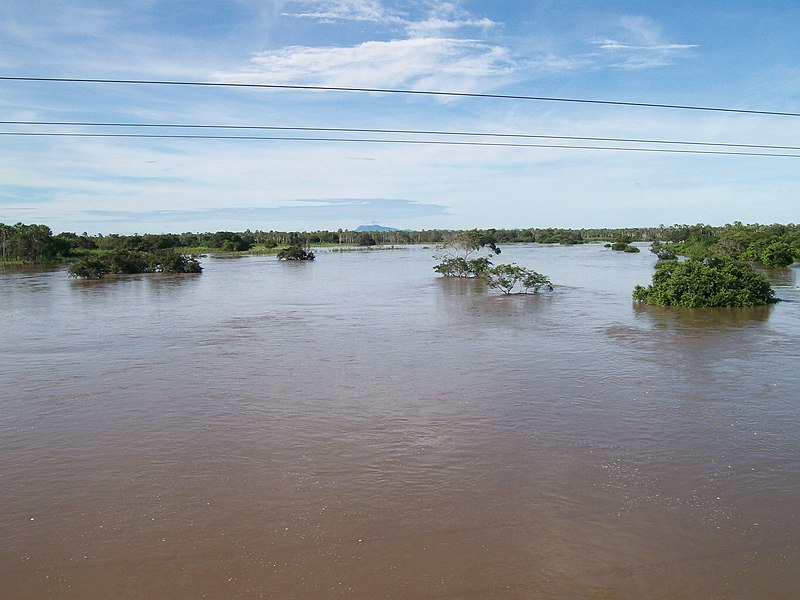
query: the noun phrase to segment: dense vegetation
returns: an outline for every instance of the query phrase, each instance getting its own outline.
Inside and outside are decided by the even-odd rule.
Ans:
[[[688,307],[740,307],[761,305],[775,302],[774,293],[765,277],[740,260],[728,258],[708,258],[706,259],[691,259],[682,262],[674,261],[665,261],[657,264],[652,284],[646,288],[637,285],[632,295],[635,300],[654,305]]]
[[[298,243],[296,243],[282,249],[277,253],[277,257],[279,260],[302,261],[311,261],[315,259],[315,254],[306,247]]]
[[[357,232],[348,230],[299,232],[262,231],[148,234],[138,235],[96,234],[65,232],[54,235],[46,225],[0,224],[0,261],[49,262],[70,260],[93,251],[129,250],[152,252],[166,249],[235,252],[267,250],[296,243],[306,247],[317,244],[337,244],[363,246],[409,244],[443,244],[448,237],[461,232],[438,230]],[[739,256],[748,261],[756,261],[767,266],[782,266],[800,258],[800,225],[745,225],[738,223],[717,227],[701,224],[618,229],[606,228],[561,229],[553,228],[499,229],[471,230],[499,244],[521,242],[572,244],[594,241],[625,242],[640,241],[656,242],[675,254],[696,258],[714,256]]]
[[[700,224],[691,226],[681,225],[666,229],[651,250],[667,259],[673,254],[699,260],[709,258],[735,258],[772,268],[788,266],[800,259],[800,225],[789,224],[757,225],[746,225],[737,222],[718,228]]]
[[[793,225],[747,225],[737,222],[721,228],[715,228],[701,224],[692,226],[676,226],[665,231],[662,238],[651,243],[651,250],[660,259],[651,285],[646,288],[637,285],[633,293],[634,299],[647,304],[690,307],[741,307],[767,304],[775,301],[774,293],[765,277],[753,269],[752,265],[761,265],[768,268],[785,267],[800,259],[800,227]],[[688,257],[685,262],[675,262],[678,256]]]
[[[181,254],[173,250],[164,250],[152,252],[144,252],[129,250],[116,250],[109,253],[100,255],[89,255],[76,261],[69,266],[68,271],[72,277],[87,279],[100,279],[107,275],[114,274],[160,273],[200,273],[203,269],[195,257]]]
[[[632,253],[636,253],[641,252],[639,248],[630,244],[633,240],[630,235],[622,235],[615,237],[612,243],[605,244],[605,247],[611,248],[611,250]]]

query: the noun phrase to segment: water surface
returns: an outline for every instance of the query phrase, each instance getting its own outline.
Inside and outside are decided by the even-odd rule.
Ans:
[[[598,246],[508,246],[496,261],[517,262],[551,276],[556,292],[535,297],[506,297],[476,282],[444,280],[433,273],[432,249],[319,254],[314,263],[286,264],[269,257],[205,258],[200,276],[140,276],[97,282],[71,281],[62,269],[0,271],[0,532],[0,587],[8,598],[439,598],[795,598],[800,585],[800,410],[796,372],[800,342],[800,296],[795,268],[770,274],[784,303],[755,309],[685,310],[636,307],[629,298],[634,285],[650,282],[653,255],[615,253]]]

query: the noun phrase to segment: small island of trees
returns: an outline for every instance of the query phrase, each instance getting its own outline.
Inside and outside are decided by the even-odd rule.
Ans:
[[[743,307],[769,304],[777,301],[768,281],[764,275],[754,270],[753,264],[769,268],[787,267],[800,258],[800,229],[794,225],[745,225],[738,222],[721,228],[715,228],[701,224],[693,226],[675,226],[664,231],[662,236],[651,244],[650,250],[659,258],[651,286],[636,286],[633,292],[633,299],[644,304],[695,308],[706,307]]]
[[[520,288],[522,294],[536,294],[543,288],[552,291],[553,287],[548,277],[524,267],[514,264],[501,264],[493,266],[490,257],[501,253],[495,237],[487,231],[470,230],[457,232],[445,236],[443,244],[439,247],[437,257],[441,261],[432,269],[445,277],[468,278],[484,278],[488,287],[501,290],[505,295],[511,295],[514,289]],[[471,257],[484,248],[490,248],[489,257]]]
[[[633,293],[633,298],[640,302],[653,305],[687,307],[693,308],[708,307],[744,307],[762,305],[776,302],[773,290],[765,277],[740,260],[720,258],[692,259],[683,262],[673,261],[658,262],[651,286],[636,286]]]
[[[501,290],[505,295],[511,295],[518,286],[521,294],[538,294],[543,288],[553,292],[553,286],[548,277],[524,267],[512,263],[497,265],[487,270],[485,274],[486,283],[488,287]]]
[[[316,255],[300,242],[296,242],[285,248],[278,251],[276,255],[279,260],[300,261],[313,261]]]
[[[68,273],[73,277],[85,279],[100,279],[108,275],[114,275],[148,273],[202,273],[202,267],[196,257],[182,254],[169,250],[148,253],[128,250],[118,250],[104,255],[93,255],[87,256],[71,264],[68,268]]]

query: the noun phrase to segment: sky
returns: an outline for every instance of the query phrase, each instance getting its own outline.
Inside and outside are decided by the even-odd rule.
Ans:
[[[535,100],[531,96],[800,113],[800,2],[793,0],[622,1],[528,0],[434,2],[427,0],[0,0],[0,77],[19,77],[263,84],[454,92],[482,97],[250,87],[0,80],[0,223],[44,223],[55,231],[121,234],[229,230],[337,230],[372,224],[408,229],[659,226],[677,223],[797,223],[800,192],[800,150],[569,140],[551,138],[467,136],[463,133],[608,138],[800,147],[800,117]],[[496,145],[491,143],[794,153],[798,158]],[[287,137],[315,139],[203,139],[26,135],[31,133]],[[330,132],[327,128],[445,132],[449,134]],[[239,128],[174,128],[165,125],[222,126]],[[98,125],[111,123],[149,125],[144,127]]]

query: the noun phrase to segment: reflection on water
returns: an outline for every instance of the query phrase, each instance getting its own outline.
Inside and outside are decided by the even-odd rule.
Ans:
[[[506,247],[495,262],[516,262],[551,276],[556,291],[536,297],[503,296],[474,281],[441,280],[433,272],[429,249],[322,254],[312,264],[284,264],[268,256],[225,260],[208,256],[202,276],[140,276],[89,284],[69,280],[63,270],[0,274],[3,406],[0,415],[1,585],[12,598],[331,598],[793,598],[798,588],[800,441],[795,372],[800,329],[797,286],[780,284],[778,295],[788,301],[759,309],[698,311],[635,307],[629,298],[634,284],[648,284],[654,260],[648,253],[624,255],[593,246],[564,248],[522,245]]]
[[[649,319],[652,327],[661,328],[683,328],[689,331],[698,331],[703,332],[711,326],[715,329],[726,328],[740,329],[750,326],[756,327],[760,324],[768,320],[774,305],[769,305],[739,308],[684,308],[649,306],[635,304],[634,309],[636,316]]]
[[[797,274],[798,270],[797,266],[792,268],[787,268],[759,269],[769,280],[773,287],[797,287]],[[778,290],[778,296],[780,296],[780,290]]]

